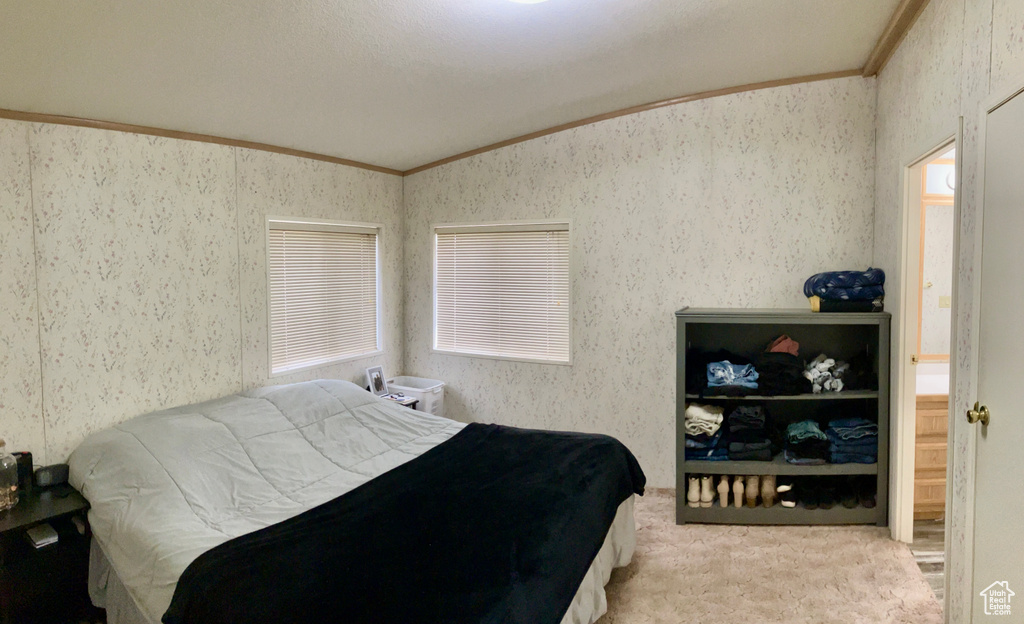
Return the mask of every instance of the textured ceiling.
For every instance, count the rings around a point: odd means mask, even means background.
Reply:
[[[0,108],[149,126],[266,143],[403,170],[478,147],[616,109],[724,87],[862,67],[900,0],[552,0],[539,4],[517,4],[504,0],[239,0],[0,0]]]

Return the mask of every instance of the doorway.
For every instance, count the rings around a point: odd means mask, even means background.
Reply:
[[[913,534],[911,547],[918,564],[939,601],[944,602],[946,489],[950,380],[950,352],[954,303],[954,271],[957,223],[955,218],[956,154],[954,143],[950,141],[931,151],[909,168],[907,179],[908,191],[906,208],[909,221],[905,241],[907,260],[903,277],[905,286],[904,337],[911,366],[904,391],[906,415],[914,417],[905,430],[912,431],[913,444],[902,446],[901,453],[913,452]]]

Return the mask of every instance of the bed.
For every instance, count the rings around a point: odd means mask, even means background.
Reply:
[[[404,408],[342,380],[323,380],[262,388],[200,404],[140,416],[90,436],[70,455],[70,481],[90,502],[89,520],[93,536],[89,592],[97,606],[107,607],[109,624],[242,620],[274,613],[316,615],[316,621],[541,621],[591,624],[606,611],[604,589],[613,568],[628,564],[634,551],[633,496],[643,492],[644,475],[628,450],[612,438],[461,423]],[[538,464],[545,472],[523,477],[519,465]],[[375,601],[370,611],[354,602],[363,595]],[[491,557],[479,568],[472,562],[474,556]],[[509,528],[522,525],[522,533],[506,538]],[[301,573],[291,570],[293,561],[307,566]],[[509,504],[510,491],[523,500]]]

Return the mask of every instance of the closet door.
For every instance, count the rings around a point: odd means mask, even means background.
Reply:
[[[1024,247],[1021,243],[1024,223],[1024,94],[1019,94],[989,112],[986,121],[983,180],[983,236],[979,322],[978,402],[989,410],[990,422],[984,425],[984,414],[968,414],[977,430],[973,586],[973,622],[990,621],[989,615],[1010,609],[1008,621],[1024,621],[1024,461],[1020,460],[1024,443],[1024,404],[1020,396],[1024,371],[1024,324],[1020,321],[1024,303],[1024,290],[1021,286],[1021,270],[1024,265]]]

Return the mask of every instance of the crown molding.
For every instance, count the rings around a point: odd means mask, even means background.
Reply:
[[[676,97],[618,110],[559,125],[457,154],[407,170],[402,174],[407,176],[463,159],[519,143],[567,130],[619,117],[652,110],[663,107],[738,93],[804,83],[863,75],[861,68],[842,71],[825,73],[754,83],[702,92]]]
[[[37,123],[46,123],[115,131],[231,146],[282,154],[337,164],[398,176],[404,175],[402,171],[341,158],[326,155],[256,142],[152,127],[57,115],[0,109],[0,118]]]
[[[875,76],[884,68],[916,21],[928,4],[929,0],[903,0],[897,7],[867,60],[863,69],[863,76],[868,77]]]

